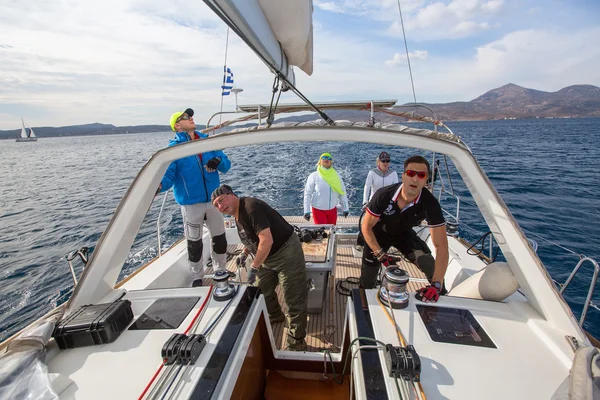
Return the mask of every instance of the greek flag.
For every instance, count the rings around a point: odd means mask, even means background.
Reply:
[[[224,71],[223,84],[221,87],[222,89],[222,96],[226,96],[230,94],[232,87],[233,89],[234,80],[234,76],[230,68],[224,67]]]

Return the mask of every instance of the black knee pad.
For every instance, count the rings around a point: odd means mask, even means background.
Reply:
[[[222,254],[226,253],[227,247],[226,235],[224,232],[223,234],[215,236],[212,237],[212,239],[213,249],[216,254]]]
[[[203,242],[201,238],[200,240],[196,241],[192,241],[188,240],[187,243],[188,253],[188,257],[189,261],[195,262],[199,262],[202,256],[203,250]]]

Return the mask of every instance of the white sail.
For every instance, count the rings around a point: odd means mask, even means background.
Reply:
[[[32,128],[28,126],[29,132],[29,137],[32,138],[36,138],[36,136]]]
[[[22,117],[22,125],[21,136],[19,137],[26,139],[24,138],[28,138],[27,132],[24,122]]]
[[[295,79],[292,66],[297,66],[310,76],[313,70],[313,38],[312,15],[313,8],[311,0],[288,0],[283,2],[279,0],[204,0],[206,4],[232,28],[255,52],[272,71],[280,74],[291,83],[295,85]]]

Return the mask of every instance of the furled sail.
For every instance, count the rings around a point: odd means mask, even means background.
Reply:
[[[237,33],[274,73],[278,73],[294,85],[295,79],[292,66],[297,66],[310,76],[313,71],[313,36],[312,15],[313,9],[312,0],[204,0],[207,5]]]

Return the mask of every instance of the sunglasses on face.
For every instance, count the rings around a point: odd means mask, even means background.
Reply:
[[[384,159],[380,160],[380,162],[385,163],[390,163],[390,159]]]
[[[332,160],[332,157],[328,156],[324,156],[320,158],[323,160]]]
[[[427,176],[427,172],[422,171],[406,170],[405,173],[407,176],[412,178],[412,177],[416,176],[420,179],[425,179]]]
[[[176,122],[180,122],[182,120],[189,120],[192,118],[187,115],[188,114],[184,114],[182,115],[178,118]]]

